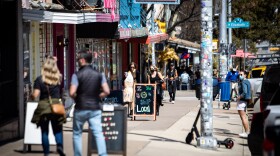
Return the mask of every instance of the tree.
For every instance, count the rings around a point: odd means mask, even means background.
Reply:
[[[177,26],[181,27],[181,32],[179,35],[180,38],[194,42],[199,42],[200,44],[200,13],[201,15],[200,5],[201,1],[199,0],[181,0],[179,5],[170,5],[171,14],[168,23],[167,33],[171,36],[173,36],[174,31]]]
[[[249,39],[256,43],[257,42],[258,43],[262,41],[268,41],[271,43],[275,44],[280,43],[280,7],[280,1],[278,0],[232,0],[232,7],[233,19],[237,17],[241,18],[245,21],[249,21],[250,23],[250,28],[248,29],[233,29],[233,35],[240,39],[245,39],[243,38]]]

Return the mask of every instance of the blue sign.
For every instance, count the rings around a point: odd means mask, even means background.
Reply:
[[[246,21],[242,21],[244,20],[240,18],[236,18],[231,22],[227,22],[227,28],[249,28],[250,26],[250,22]]]

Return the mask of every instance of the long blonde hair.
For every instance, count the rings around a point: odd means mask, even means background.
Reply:
[[[42,81],[47,84],[52,85],[57,85],[61,83],[62,77],[62,76],[57,66],[57,62],[56,58],[52,57],[53,56],[48,56],[43,65],[41,69]]]

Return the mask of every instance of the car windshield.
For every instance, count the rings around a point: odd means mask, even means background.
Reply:
[[[252,70],[252,78],[259,78],[263,76],[261,76],[262,70],[260,69],[258,70]]]

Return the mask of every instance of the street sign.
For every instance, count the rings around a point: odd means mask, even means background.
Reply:
[[[236,18],[231,22],[227,22],[227,28],[249,28],[250,26],[250,22],[246,21],[242,21],[244,20],[240,18]]]

